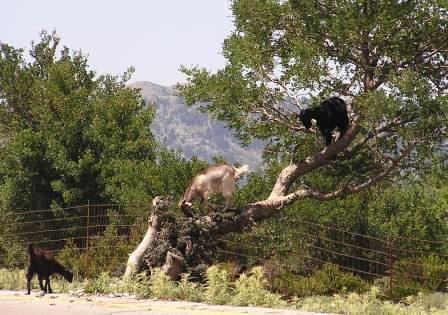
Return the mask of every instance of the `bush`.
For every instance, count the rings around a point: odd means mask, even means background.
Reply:
[[[17,241],[6,240],[0,235],[0,267],[3,267],[9,269],[23,268],[26,265],[27,257],[26,249],[24,244]]]
[[[336,293],[351,292],[356,292],[361,293],[367,291],[370,286],[367,282],[358,276],[351,273],[341,271],[338,266],[331,264],[326,264],[320,269],[314,272],[314,274],[309,277],[301,277],[297,279],[291,279],[289,282],[289,288],[287,288],[290,294],[300,297],[319,295],[331,295]]]
[[[176,298],[182,300],[186,300],[194,302],[199,302],[203,301],[203,297],[204,287],[202,284],[195,282],[190,282],[190,274],[183,274],[180,281],[177,283],[176,294]]]
[[[0,269],[0,290],[21,290],[25,288],[26,280],[25,276],[25,272],[24,270],[14,269],[11,270],[7,269]]]
[[[23,269],[0,269],[0,289],[9,290],[25,290],[26,286],[26,278],[25,273],[27,272]],[[78,289],[84,286],[87,282],[81,283],[78,276],[76,273],[72,283],[69,283],[60,276],[51,276],[51,285],[52,289],[56,292],[67,292],[70,290]],[[31,289],[38,289],[37,275],[35,275],[31,283]]]
[[[92,280],[86,281],[86,286],[85,284],[84,291],[87,293],[97,293],[102,294],[111,293],[115,293],[114,290],[116,286],[114,284],[113,278],[106,272],[102,272],[98,277]]]
[[[409,258],[396,261],[393,266],[392,289],[393,296],[398,298],[416,294],[420,292],[426,292],[447,291],[448,271],[448,265],[447,261],[437,256],[429,255],[429,256],[416,259]]]
[[[313,312],[332,313],[344,314],[387,315],[416,315],[429,314],[433,315],[440,314],[447,314],[448,306],[448,295],[441,293],[435,294],[423,294],[407,299],[405,303],[395,303],[388,301],[384,301],[378,298],[379,289],[373,286],[371,290],[363,294],[351,293],[347,295],[336,295],[332,297],[309,297],[294,301],[296,307],[301,310]]]
[[[282,300],[280,295],[269,292],[266,288],[267,288],[268,281],[265,277],[262,266],[253,268],[249,274],[242,274],[239,279],[235,283],[235,294],[232,298],[231,303],[235,305],[246,306],[250,305],[272,307],[286,307],[286,302]]]
[[[226,304],[230,301],[231,293],[231,286],[230,275],[226,269],[222,269],[217,266],[212,266],[207,269],[206,274],[206,283],[205,298],[206,302],[213,304]]]
[[[150,280],[151,288],[151,294],[154,298],[174,300],[177,296],[176,283],[172,280],[158,268],[155,268]]]
[[[109,210],[108,215],[111,222],[102,233],[101,235],[95,235],[89,239],[89,248],[80,250],[72,240],[67,241],[62,251],[58,254],[58,258],[64,265],[83,276],[91,278],[97,276],[103,272],[118,276],[123,274],[128,254],[137,242],[137,235],[134,236],[136,230],[141,227],[137,226],[131,232],[132,237],[128,240],[120,234],[117,226],[119,223],[117,214]]]

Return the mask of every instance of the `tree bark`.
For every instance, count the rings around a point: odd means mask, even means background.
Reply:
[[[394,158],[390,158],[390,163],[382,170],[365,181],[354,185],[348,184],[333,191],[323,192],[306,186],[290,193],[291,187],[298,177],[321,166],[331,162],[336,155],[345,150],[358,133],[360,128],[355,124],[353,124],[342,138],[314,156],[301,161],[292,163],[282,170],[268,198],[236,209],[229,209],[225,212],[210,212],[207,216],[187,218],[183,217],[165,216],[161,223],[161,228],[158,232],[154,242],[150,242],[149,246],[146,250],[146,265],[149,269],[160,267],[171,279],[177,280],[182,272],[187,272],[192,275],[200,277],[201,272],[213,261],[219,239],[229,233],[240,232],[256,223],[274,216],[286,206],[300,199],[311,198],[324,201],[334,199],[343,196],[357,193],[373,185],[387,176],[412,152],[415,147],[416,143],[411,143]]]
[[[182,257],[175,254],[169,251],[167,252],[165,264],[162,266],[161,271],[165,273],[170,279],[174,281],[179,279],[180,274],[183,272],[184,268],[184,261]]]
[[[157,196],[152,200],[152,205],[150,217],[148,220],[148,229],[143,239],[134,251],[130,255],[128,259],[125,272],[123,278],[125,280],[130,278],[137,272],[141,271],[143,263],[144,257],[148,249],[155,240],[161,228],[161,224],[162,220],[161,215],[161,211],[167,208],[169,204],[169,200],[162,199],[164,198]]]
[[[136,273],[138,273],[141,269],[144,256],[151,243],[156,237],[160,229],[160,220],[158,214],[152,214],[148,221],[149,225],[148,229],[143,239],[136,249],[131,253],[128,259],[127,263],[126,270],[123,277],[124,280],[129,279]]]

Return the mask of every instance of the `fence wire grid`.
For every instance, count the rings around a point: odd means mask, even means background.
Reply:
[[[294,250],[273,249],[269,251],[259,242],[269,242],[269,236],[262,237],[256,242],[246,241],[245,243],[231,237],[218,239],[217,255],[223,260],[234,261],[251,265],[260,264],[270,267],[275,264],[299,276],[309,276],[317,269],[327,264],[335,265],[341,270],[358,276],[363,281],[373,281],[388,278],[389,294],[393,296],[393,289],[407,282],[428,283],[433,291],[447,291],[448,276],[448,242],[442,242],[398,237],[384,239],[356,233],[309,221],[296,219],[292,223],[302,227],[295,232],[295,239],[290,241],[298,244]],[[24,212],[17,218],[13,233],[3,232],[2,239],[15,239],[23,244],[31,242],[40,247],[59,253],[68,251],[72,255],[83,255],[86,264],[90,264],[94,257],[97,264],[122,266],[124,268],[128,256],[137,246],[146,232],[150,206],[109,204],[87,204],[83,206]],[[100,271],[101,265],[93,270]]]

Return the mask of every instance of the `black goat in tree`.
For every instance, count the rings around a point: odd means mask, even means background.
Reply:
[[[338,97],[332,97],[322,102],[319,106],[301,110],[299,114],[299,118],[307,130],[312,127],[312,119],[316,120],[316,124],[324,138],[325,138],[326,146],[330,145],[332,141],[332,131],[337,127],[340,133],[341,138],[347,130],[349,125],[349,120],[347,112],[347,107],[345,101]]]

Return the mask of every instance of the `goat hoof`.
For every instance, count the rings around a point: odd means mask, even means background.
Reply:
[[[27,295],[30,295],[30,292],[26,292],[23,294]]]
[[[45,295],[46,294],[45,291],[40,291],[39,296],[41,296],[41,297]]]

